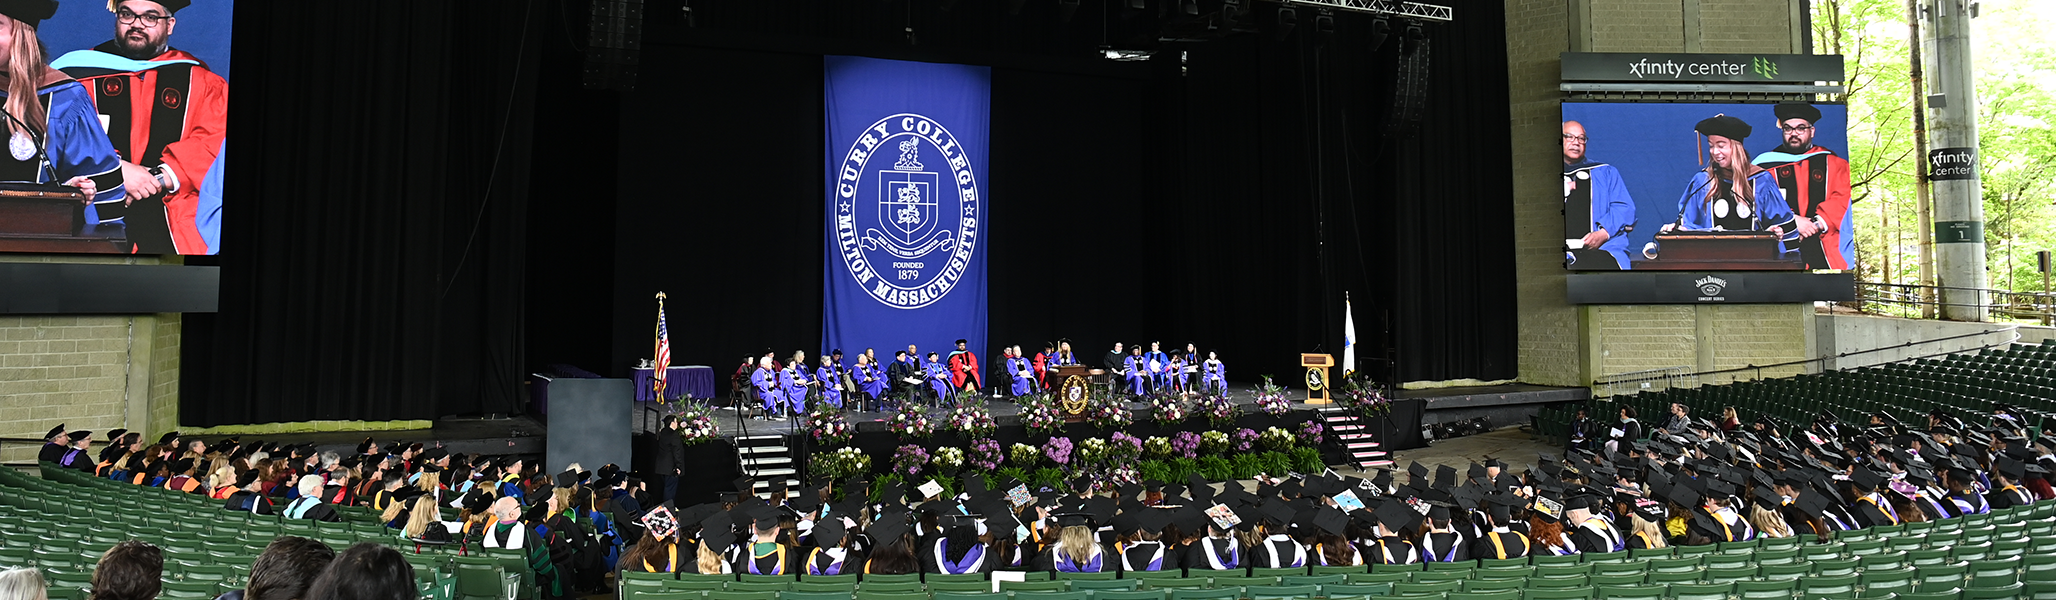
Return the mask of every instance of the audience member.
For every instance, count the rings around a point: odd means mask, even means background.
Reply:
[[[334,551],[319,541],[293,536],[283,536],[272,541],[252,564],[249,581],[245,588],[228,592],[216,600],[301,600],[306,597],[309,585],[335,557]]]
[[[305,600],[416,600],[418,592],[412,567],[399,552],[385,546],[371,542],[360,542],[348,548],[329,563],[307,588]]]
[[[38,570],[31,568],[13,568],[0,572],[0,600],[47,600],[47,589],[45,581]]]
[[[154,600],[159,595],[163,573],[163,555],[158,547],[141,541],[127,540],[116,544],[104,553],[98,561],[90,582],[91,588],[90,600]]]

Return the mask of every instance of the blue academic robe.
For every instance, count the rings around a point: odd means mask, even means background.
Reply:
[[[1126,378],[1132,394],[1141,395],[1147,391],[1151,375],[1148,368],[1148,358],[1146,354],[1141,356],[1132,355],[1125,361]]]
[[[838,408],[842,407],[841,389],[838,383],[840,378],[836,369],[830,365],[816,369],[816,381],[823,381],[822,394],[824,401]]]
[[[44,141],[49,169],[43,169],[29,161],[16,161],[0,152],[0,180],[36,183],[61,183],[75,176],[86,176],[94,181],[96,188],[92,203],[83,208],[85,225],[99,225],[104,221],[119,222],[125,191],[119,169],[120,156],[114,149],[101,123],[89,92],[78,82],[66,79],[43,86],[38,93],[47,98],[47,130]],[[104,220],[98,212],[104,206],[111,212]]]
[[[807,385],[809,381],[806,369],[797,365],[793,365],[781,372],[780,379],[781,386],[784,390],[786,399],[794,413],[804,412],[805,400],[808,392]]]
[[[1226,390],[1224,363],[1217,360],[1209,360],[1202,364],[1202,389],[1209,390],[1215,389]]]
[[[1005,365],[1009,373],[1014,376],[1010,392],[1015,396],[1025,396],[1033,391],[1035,383],[1032,366],[1029,360],[1021,357],[1008,358]],[[1028,376],[1021,376],[1022,371],[1028,371]]]
[[[1153,384],[1161,385],[1165,379],[1164,367],[1168,365],[1169,359],[1168,354],[1158,351],[1145,351],[1142,356],[1145,359],[1143,363],[1146,367],[1153,361],[1159,367],[1150,373],[1150,377]]]
[[[783,402],[784,395],[779,383],[779,378],[777,374],[767,368],[759,368],[752,375],[752,384],[763,407],[767,412],[774,410]]]
[[[946,398],[952,390],[951,372],[943,362],[927,362],[924,368],[927,385],[936,393],[938,398]]]
[[[859,388],[865,393],[875,398],[883,397],[887,386],[884,373],[875,363],[863,364],[858,369]]]
[[[1752,223],[1748,230],[1766,231],[1778,226],[1784,232],[1780,243],[1781,251],[1790,252],[1799,238],[1793,215],[1773,174],[1765,169],[1749,177],[1748,181],[1755,193],[1754,212],[1747,217]],[[1683,230],[1702,231],[1714,230],[1716,217],[1712,204],[1705,199],[1712,182],[1707,172],[1699,170],[1693,177],[1679,201],[1680,211],[1679,226]]]
[[[1577,191],[1589,191],[1591,223],[1587,231],[1606,230],[1611,237],[1597,249],[1614,256],[1620,269],[1630,269],[1628,229],[1636,222],[1636,207],[1618,170],[1613,165],[1588,161],[1564,166],[1564,173],[1567,183],[1566,194],[1572,194],[1574,185]]]

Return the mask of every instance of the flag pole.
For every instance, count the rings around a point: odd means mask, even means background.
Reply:
[[[666,404],[664,393],[667,387],[668,364],[656,364],[657,357],[666,353],[667,337],[665,329],[664,300],[668,297],[664,292],[660,291],[655,294],[658,305],[658,320],[654,338],[655,338],[652,359],[656,372],[653,372],[653,389],[656,400],[660,405]]]

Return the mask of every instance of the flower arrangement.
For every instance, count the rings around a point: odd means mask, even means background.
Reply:
[[[901,446],[897,449],[893,458],[893,474],[901,475],[908,479],[915,478],[921,473],[922,467],[930,462],[931,456],[929,452],[918,445],[907,444]]]
[[[1367,417],[1382,413],[1389,412],[1391,401],[1385,397],[1375,382],[1366,377],[1350,377],[1342,380],[1336,400],[1337,404],[1357,414]]]
[[[1221,431],[1207,431],[1200,434],[1200,451],[1210,456],[1216,456],[1224,454],[1230,449],[1231,440],[1229,434]]]
[[[936,425],[933,419],[929,416],[927,408],[918,403],[908,402],[903,404],[899,411],[889,419],[889,428],[903,439],[910,437],[925,438],[932,436],[936,429]]]
[[[1181,394],[1159,394],[1150,397],[1150,403],[1154,419],[1159,423],[1167,427],[1174,427],[1191,415]]]
[[[820,403],[809,412],[807,417],[809,430],[815,442],[824,445],[832,446],[848,443],[854,432],[843,410],[825,402]]]
[[[1097,395],[1091,399],[1087,409],[1087,420],[1096,427],[1102,429],[1118,429],[1133,423],[1133,417],[1124,401],[1114,394]]]
[[[1016,443],[1008,448],[1008,457],[1013,465],[1023,468],[1033,468],[1042,457],[1043,451],[1041,447],[1020,443]]]
[[[1078,444],[1076,452],[1076,461],[1072,464],[1079,469],[1088,469],[1102,464],[1109,455],[1109,445],[1107,439],[1097,438],[1086,438]]]
[[[868,473],[873,462],[870,456],[855,448],[846,446],[827,452],[816,452],[810,460],[810,472],[817,477],[826,477],[834,479],[843,479],[853,475]]]
[[[715,440],[718,428],[713,418],[710,407],[704,402],[680,399],[682,400],[673,406],[678,407],[675,415],[680,423],[678,431],[683,443],[688,446]]]
[[[1018,399],[1020,410],[1018,414],[1021,423],[1031,435],[1051,435],[1059,432],[1064,423],[1055,402],[1047,394],[1037,393]]]
[[[1153,436],[1143,440],[1143,453],[1150,458],[1155,459],[1169,458],[1173,452],[1171,439],[1159,436]]]
[[[1067,466],[1071,464],[1074,447],[1072,440],[1066,437],[1051,438],[1048,443],[1043,449],[1043,454],[1053,463],[1060,466]]]
[[[1241,453],[1250,451],[1258,438],[1258,433],[1250,428],[1239,428],[1232,436],[1232,441],[1231,446],[1235,452]]]
[[[1297,440],[1291,432],[1281,428],[1274,426],[1268,428],[1259,435],[1259,443],[1267,449],[1277,451],[1289,450]]]
[[[1190,459],[1197,457],[1202,441],[1201,434],[1190,432],[1180,432],[1171,438],[1169,442],[1172,456]]]
[[[1131,466],[1139,459],[1143,450],[1144,440],[1126,433],[1117,431],[1108,439],[1107,444],[1106,464],[1110,467],[1119,466]]]
[[[971,466],[984,471],[990,471],[998,468],[1007,457],[1000,444],[995,440],[988,438],[973,441],[967,454],[966,459]]]
[[[949,429],[959,432],[968,438],[980,438],[992,436],[997,430],[996,422],[982,401],[968,400],[949,413],[947,421]]]
[[[1199,399],[1196,411],[1205,416],[1212,426],[1217,429],[1223,429],[1233,426],[1236,415],[1236,410],[1234,404],[1227,396],[1223,395],[1209,395]]]
[[[1276,385],[1272,380],[1271,376],[1265,375],[1262,379],[1262,383],[1253,391],[1256,404],[1264,413],[1275,416],[1287,413],[1290,409],[1290,402],[1286,396],[1287,388]]]
[[[1113,494],[1118,493],[1118,488],[1124,485],[1141,482],[1140,476],[1136,468],[1131,465],[1125,465],[1108,469],[1103,476],[1093,478],[1089,488],[1090,493]]]
[[[1324,439],[1325,426],[1320,421],[1307,421],[1301,423],[1297,428],[1297,437],[1305,440],[1311,445],[1318,445],[1322,443]]]
[[[953,475],[965,465],[966,457],[963,449],[951,446],[936,448],[931,461],[941,472],[947,475]]]

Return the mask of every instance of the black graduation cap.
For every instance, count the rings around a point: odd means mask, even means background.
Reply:
[[[787,502],[789,506],[798,513],[811,513],[820,507],[822,503],[818,494],[811,490],[805,490]]]
[[[1706,480],[1705,488],[1708,495],[1718,498],[1725,498],[1734,495],[1737,490],[1733,485],[1723,480],[1716,478],[1710,478]]]
[[[1091,513],[1082,512],[1065,512],[1050,515],[1056,520],[1058,527],[1090,527],[1093,522]]]
[[[1111,520],[1111,525],[1116,534],[1124,536],[1131,535],[1140,530],[1141,526],[1141,522],[1135,511],[1128,511],[1120,514]]]
[[[157,443],[159,445],[166,445],[171,443],[180,436],[178,431],[172,431],[162,434]],[[60,424],[60,430],[62,427]]]
[[[1433,482],[1432,487],[1437,488],[1445,488],[1454,485],[1456,482],[1457,471],[1452,467],[1447,465],[1441,465],[1436,468],[1435,475]]]
[[[47,432],[44,439],[47,441],[64,434],[66,428],[64,424],[59,424]]]
[[[568,469],[564,471],[553,476],[553,483],[558,487],[573,487],[577,485],[578,479],[578,472]]]
[[[1203,504],[1208,502],[1214,495],[1210,482],[1197,473],[1191,473],[1187,479],[1187,487],[1194,502]]]
[[[1822,114],[1819,109],[1807,103],[1787,102],[1776,104],[1773,108],[1774,115],[1781,122],[1792,119],[1803,119],[1809,122],[1815,122],[1819,120]]]
[[[1866,467],[1857,467],[1851,471],[1850,480],[1860,491],[1875,491],[1884,478],[1872,470]]]
[[[2000,456],[1995,463],[1995,470],[2009,479],[2018,481],[2026,474],[2025,464],[2008,456]]]
[[[398,502],[405,502],[424,495],[428,492],[416,487],[402,487],[393,493],[393,501]],[[542,506],[547,510],[547,505],[542,502],[536,503]]]
[[[1752,495],[1766,506],[1774,507],[1781,504],[1782,498],[1768,486],[1758,486],[1753,489]]]
[[[1417,461],[1413,461],[1407,468],[1407,471],[1414,481],[1425,480],[1429,474],[1428,468]]]
[[[1422,519],[1421,513],[1415,510],[1406,502],[1394,499],[1379,503],[1373,511],[1364,511],[1371,516],[1373,521],[1381,524],[1389,530],[1395,532],[1412,527]]]
[[[1377,490],[1381,493],[1390,487],[1393,479],[1391,470],[1381,470],[1370,481],[1373,485],[1377,486]]]
[[[816,546],[824,548],[831,548],[839,546],[846,533],[846,528],[840,518],[828,518],[817,522],[810,533]]]
[[[972,473],[968,473],[961,476],[962,488],[964,493],[975,495],[984,493],[987,489],[983,475]]]
[[[1178,511],[1170,509],[1150,508],[1140,511],[1138,517],[1140,530],[1146,533],[1155,534],[1160,534],[1162,530],[1172,522]]]
[[[1118,509],[1118,503],[1114,498],[1094,498],[1086,502],[1085,508],[1092,516],[1095,523],[1102,524],[1107,524],[1113,519]]]
[[[724,551],[735,544],[737,537],[735,533],[735,525],[730,512],[716,512],[699,522],[702,528],[700,536],[706,547],[720,551]]]
[[[1260,507],[1261,515],[1261,520],[1276,526],[1281,526],[1291,523],[1297,515],[1297,511],[1284,502],[1273,499],[1266,502]]]
[[[1129,483],[1121,485],[1117,488],[1118,498],[1123,499],[1134,498],[1145,490],[1143,486],[1133,483]]]
[[[1700,495],[1688,485],[1672,485],[1665,494],[1667,498],[1681,506],[1690,508],[1699,506]]]
[[[1815,518],[1820,518],[1831,502],[1825,495],[1817,493],[1802,493],[1794,501],[1794,506],[1800,509],[1802,513]]]

